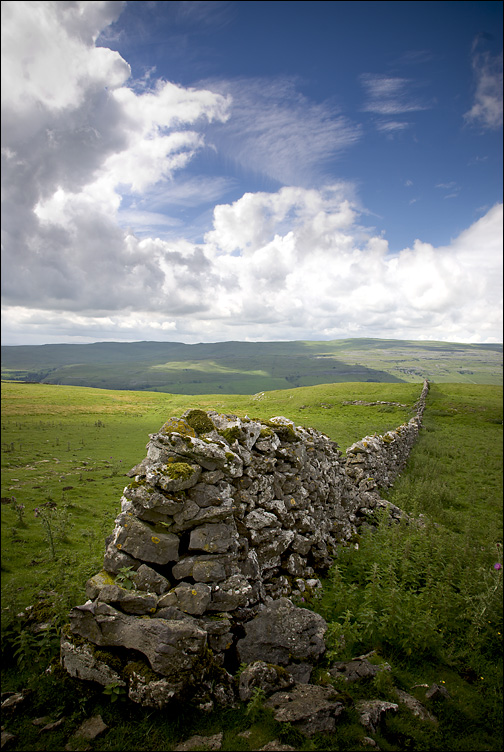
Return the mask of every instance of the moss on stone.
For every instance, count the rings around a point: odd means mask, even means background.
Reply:
[[[218,431],[219,434],[231,445],[235,440],[239,441],[242,436],[242,432],[238,425],[230,428]]]
[[[181,418],[175,418],[173,417],[166,421],[160,430],[160,433],[167,434],[173,433],[177,433],[183,436],[188,436],[195,437],[196,433],[193,427],[189,423],[188,421]]]
[[[262,439],[266,439],[271,437],[275,434],[274,433],[271,428],[265,426],[261,429],[260,434],[260,438]]]
[[[290,424],[283,424],[275,423],[270,421],[266,421],[263,425],[266,425],[266,428],[272,430],[272,432],[276,433],[281,440],[289,442],[296,441],[299,439],[292,425]],[[272,435],[271,433],[268,435]]]
[[[165,465],[165,473],[170,479],[175,480],[187,480],[193,475],[194,471],[192,467],[188,463],[180,462],[172,462]]]
[[[154,492],[154,490],[152,487],[148,486],[145,479],[138,481],[133,481],[126,487],[125,491],[132,491],[136,490],[140,488],[144,488],[146,493],[150,494]]]
[[[194,409],[185,414],[185,420],[194,431],[198,434],[202,434],[210,432],[216,428],[208,416],[206,412],[200,409]]]
[[[158,674],[145,662],[141,660],[128,662],[122,673],[124,679],[127,680],[131,678],[133,673],[134,673],[142,677],[146,682],[159,681],[163,677]]]
[[[122,663],[119,657],[111,652],[105,649],[99,648],[95,648],[91,645],[92,652],[95,659],[104,663],[117,673],[121,673],[122,669]]]

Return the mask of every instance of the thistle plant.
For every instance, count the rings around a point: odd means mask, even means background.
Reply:
[[[58,510],[56,502],[49,500],[34,510],[34,516],[39,519],[45,531],[45,540],[49,544],[53,560],[57,560],[55,542],[57,538],[63,541],[67,540],[66,534],[70,524],[69,520],[71,516],[66,506]]]
[[[16,503],[13,508],[16,513],[18,517],[18,526],[23,528],[27,527],[26,523],[24,519],[25,509],[25,505],[21,503]],[[16,501],[15,497],[13,497],[13,500]]]

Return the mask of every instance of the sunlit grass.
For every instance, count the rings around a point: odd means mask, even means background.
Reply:
[[[430,706],[440,722],[435,726],[425,725],[402,708],[374,738],[383,750],[502,750],[502,571],[493,567],[502,557],[502,388],[489,386],[432,384],[422,430],[405,471],[387,497],[414,516],[425,515],[424,527],[381,525],[375,534],[362,534],[358,547],[341,550],[319,607],[330,625],[333,655],[341,659],[376,649],[376,660],[389,660],[395,685],[422,698],[422,689],[410,689],[417,684],[436,682],[448,687],[452,700]],[[411,418],[422,384],[358,384],[326,385],[250,395],[204,395],[200,397],[144,392],[127,392],[31,384],[2,384],[2,499],[16,499],[2,505],[2,615],[3,639],[12,639],[18,610],[36,600],[41,590],[49,592],[50,612],[63,623],[71,606],[84,601],[84,581],[101,568],[105,536],[111,532],[126,478],[123,474],[144,457],[148,434],[156,431],[166,419],[194,407],[265,418],[280,414],[329,434],[343,449],[364,435],[386,431]],[[15,690],[30,685],[34,690],[30,713],[19,716],[20,741],[12,749],[60,749],[80,719],[96,712],[115,730],[92,743],[95,750],[167,750],[194,733],[224,732],[223,749],[255,750],[279,734],[282,728],[266,716],[254,724],[243,708],[204,716],[188,706],[158,712],[118,702],[112,705],[97,687],[73,683],[64,672],[45,677],[38,663],[14,666],[11,652],[4,666],[4,689]],[[350,706],[333,737],[301,741],[284,727],[285,742],[302,749],[358,750],[362,731]],[[54,559],[42,523],[33,511],[51,500],[63,514],[54,542]],[[49,713],[66,716],[65,726],[42,739],[31,725],[31,718]],[[369,685],[344,688],[347,697],[386,697],[391,688]],[[407,407],[343,405],[354,399],[403,403]],[[26,655],[37,658],[36,646],[26,646]],[[252,730],[249,738],[237,735],[245,729]]]

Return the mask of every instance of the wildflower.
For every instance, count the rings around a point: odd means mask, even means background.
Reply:
[[[494,565],[494,569],[498,571],[498,570],[502,569],[502,565],[499,563],[495,563]]]

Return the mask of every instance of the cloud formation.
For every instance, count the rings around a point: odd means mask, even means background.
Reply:
[[[5,344],[74,341],[164,339],[183,341],[313,339],[366,336],[473,341],[501,340],[502,204],[496,205],[446,246],[436,248],[420,240],[397,254],[391,254],[386,239],[365,226],[351,183],[320,181],[325,161],[356,143],[362,136],[361,129],[328,104],[311,102],[297,92],[293,79],[214,81],[190,89],[160,79],[150,88],[131,83],[129,64],[115,51],[95,46],[99,35],[120,14],[122,2],[21,2],[3,3],[2,119],[3,123],[2,177],[4,184],[2,249]],[[183,174],[183,170],[208,147],[222,151],[244,169],[261,173],[283,186],[276,190],[246,193],[235,201],[215,205],[211,227],[198,243],[164,211],[167,205],[190,206],[196,200],[218,200],[228,183],[224,178]],[[426,107],[412,96],[409,80],[367,74],[362,80],[368,96],[367,111],[383,117],[378,126],[388,134],[409,126],[392,117]]]
[[[211,136],[218,149],[225,147],[227,156],[249,171],[259,172],[282,184],[311,184],[323,174],[325,164],[336,155],[358,142],[362,132],[360,124],[352,122],[329,103],[316,103],[309,100],[297,91],[295,79],[278,77],[274,79],[237,79],[230,81],[205,80],[202,84],[232,99],[231,116],[223,127],[213,129]]]
[[[205,144],[200,128],[203,123],[226,120],[229,101],[217,93],[180,87],[165,81],[158,81],[154,90],[136,93],[126,85],[131,69],[118,53],[93,45],[101,30],[116,18],[123,4],[114,2],[82,3],[6,2],[2,28],[2,45],[7,65],[2,65],[2,111],[3,133],[2,165],[3,195],[3,290],[5,303],[17,305],[27,300],[60,310],[100,310],[138,305],[145,294],[160,289],[159,267],[144,249],[133,246],[115,219],[124,193],[139,194],[154,185],[160,185],[184,167]],[[137,280],[133,296],[126,281],[134,273]]]
[[[363,108],[364,111],[387,116],[427,109],[427,106],[413,96],[412,91],[413,81],[409,79],[376,74],[365,73],[360,76],[361,83],[367,93],[367,101]]]
[[[503,53],[494,56],[489,52],[481,49],[481,40],[478,36],[473,45],[472,65],[475,83],[474,103],[470,110],[464,116],[467,123],[480,126],[486,129],[496,129],[503,126]]]
[[[90,238],[88,247],[75,252],[72,268],[55,259],[52,284],[36,284],[48,267],[44,262],[25,272],[32,297],[30,309],[23,305],[24,296],[5,314],[11,327],[37,331],[42,325],[57,338],[70,321],[74,332],[93,338],[155,339],[164,334],[175,340],[340,338],[354,335],[424,338],[458,341],[497,341],[501,328],[502,205],[496,206],[448,245],[439,249],[417,240],[412,247],[391,255],[386,241],[359,225],[359,214],[346,197],[344,184],[319,190],[284,187],[279,192],[246,194],[234,203],[215,207],[213,227],[202,244],[137,237],[117,232],[107,256],[92,255],[99,238]],[[99,237],[107,228],[99,227],[94,230]],[[92,263],[93,275],[86,268]]]
[[[372,113],[375,117],[375,128],[390,139],[396,136],[403,131],[411,127],[411,122],[398,120],[395,117],[423,110],[429,109],[430,105],[414,94],[414,90],[419,86],[413,79],[379,74],[363,73],[359,78],[366,95],[366,100],[362,108],[364,112]]]

